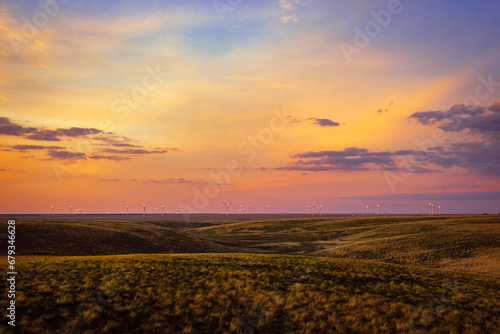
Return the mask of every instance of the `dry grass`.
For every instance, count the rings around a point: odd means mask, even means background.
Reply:
[[[18,263],[19,278],[17,299],[20,305],[17,332],[30,333],[288,333],[422,333],[498,333],[500,302],[497,297],[500,286],[499,279],[474,275],[450,273],[427,269],[357,260],[278,255],[236,254],[185,254],[181,255],[139,255],[72,257],[25,261]],[[2,321],[0,332],[10,332]],[[0,307],[5,308],[7,301],[1,300]]]
[[[291,254],[313,254],[323,256],[369,259],[400,264],[405,264],[494,275],[498,275],[500,270],[498,255],[500,251],[500,216],[445,216],[443,217],[399,217],[311,219],[307,220],[250,222],[202,228],[190,231],[194,235],[204,238],[267,252]]]
[[[182,232],[187,227],[212,225],[208,223],[187,224],[182,222],[116,221],[46,220],[33,220],[20,220],[16,222],[16,247],[19,255],[63,256],[68,255],[102,255],[148,253],[183,253],[188,252],[192,253],[209,252],[238,252],[236,249],[196,237]],[[6,230],[6,222],[0,222],[0,229]]]

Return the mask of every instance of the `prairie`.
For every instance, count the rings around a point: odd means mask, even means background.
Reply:
[[[415,265],[443,269],[495,275],[500,275],[500,216],[445,216],[425,217],[392,217],[340,218],[243,222],[193,229],[188,232],[196,236],[240,247],[257,250],[261,252],[268,252],[364,259],[369,259],[399,264]]]
[[[151,255],[133,255],[61,257],[44,260],[25,260],[18,264],[18,290],[17,301],[20,314],[16,330],[20,333],[326,333],[418,333],[424,332],[498,333],[500,305],[498,294],[500,283],[496,278],[360,260],[301,256],[254,254],[186,254],[172,255],[155,254]],[[2,332],[10,333],[4,320],[0,325]],[[3,299],[0,305],[5,310],[7,300]]]
[[[17,314],[16,333],[423,333],[500,333],[500,266],[500,221],[498,216],[439,216],[433,217],[372,217],[245,221],[178,222],[172,221],[144,221],[20,220],[16,222],[16,300]],[[0,324],[0,333],[13,333],[5,321]],[[8,300],[0,300],[0,307],[6,309]],[[0,293],[6,295],[6,285],[2,285]]]

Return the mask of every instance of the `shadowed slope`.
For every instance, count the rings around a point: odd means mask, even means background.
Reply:
[[[227,252],[238,252],[237,249],[191,235],[186,234],[178,230],[186,224],[178,223],[179,227],[173,223],[112,221],[32,221],[17,221],[16,226],[16,246],[19,255],[99,255],[145,253],[182,253]]]

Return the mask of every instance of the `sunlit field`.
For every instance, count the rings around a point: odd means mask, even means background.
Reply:
[[[289,254],[311,254],[323,256],[370,259],[393,263],[414,265],[451,270],[455,270],[497,275],[500,275],[500,216],[454,216],[432,217],[415,217],[343,218],[246,222],[195,229],[190,233],[194,235],[251,249]]]
[[[498,297],[500,286],[498,279],[466,274],[456,274],[427,269],[357,260],[278,255],[236,254],[192,254],[188,255],[141,255],[74,257],[64,257],[41,261],[31,260],[19,264],[18,302],[22,311],[18,325],[20,332],[41,333],[249,333],[348,333],[418,333],[422,331],[434,333],[493,333],[499,330],[500,301]]]
[[[219,221],[193,223],[149,221],[95,221],[21,220],[17,222],[18,240],[16,307],[18,311],[17,330],[23,333],[347,333],[499,333],[500,291],[499,267],[500,223],[497,216],[387,217],[327,218],[233,222]],[[1,323],[0,331],[9,332],[6,323]],[[3,299],[1,307],[8,306]]]

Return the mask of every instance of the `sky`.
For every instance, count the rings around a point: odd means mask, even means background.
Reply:
[[[147,203],[147,213],[159,210],[220,213],[230,201],[229,211],[306,213],[313,203],[325,213],[376,213],[379,204],[381,213],[426,214],[431,201],[437,213],[500,213],[500,2],[493,0],[467,1],[394,0],[384,1],[281,0],[271,1],[230,0],[204,1],[131,1],[22,0],[0,2],[0,166],[1,192],[0,213],[51,213],[75,212],[99,213],[142,212],[141,204]]]

